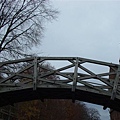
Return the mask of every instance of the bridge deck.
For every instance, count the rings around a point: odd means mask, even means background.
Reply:
[[[76,100],[92,103],[100,105],[111,108],[115,110],[120,111],[120,100],[116,99],[114,100],[110,100],[110,96],[96,94],[94,93],[84,91],[76,90],[76,92],[72,92],[71,89],[68,89],[64,88],[66,89],[61,88],[63,89],[53,88],[54,89],[45,88],[39,89],[39,88],[35,91],[34,92],[32,87],[31,89],[21,90],[16,91],[12,92],[2,93],[0,95],[0,106],[10,105],[11,103],[11,105],[18,102],[33,100],[37,99],[41,100],[48,99],[71,99],[71,102],[75,100]]]

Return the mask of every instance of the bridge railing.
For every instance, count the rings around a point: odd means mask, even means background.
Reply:
[[[32,87],[34,91],[38,88],[69,88],[72,90],[71,91],[75,92],[75,90],[90,91],[98,94],[111,96],[111,100],[116,98],[120,99],[120,93],[119,84],[120,84],[119,80],[120,70],[120,66],[117,64],[89,59],[77,57],[35,57],[31,58],[28,58],[16,60],[1,62],[0,65],[0,77],[1,75],[0,82],[0,93],[5,92],[14,91],[22,89],[26,89]],[[46,64],[51,63],[53,64],[51,65],[55,65],[55,68],[51,67]],[[111,74],[112,75],[116,76],[114,78],[110,78]]]

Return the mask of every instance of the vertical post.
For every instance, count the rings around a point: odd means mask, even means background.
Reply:
[[[34,68],[33,81],[33,90],[36,90],[37,86],[37,57],[35,57],[34,60]]]
[[[8,120],[10,120],[11,116],[11,109],[12,109],[10,105],[9,107],[8,116]]]
[[[75,92],[77,82],[77,78],[78,66],[78,58],[76,58],[75,67],[74,72],[73,81],[72,92]]]
[[[114,84],[111,97],[111,100],[114,100],[116,96],[117,89],[119,80],[120,72],[120,65],[119,65],[117,70],[117,74],[116,75]]]
[[[72,102],[75,103],[75,91],[77,83],[78,72],[77,74],[78,70],[78,58],[76,58],[75,66],[73,80],[72,93]]]

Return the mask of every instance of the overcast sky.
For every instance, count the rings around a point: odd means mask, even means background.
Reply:
[[[52,0],[53,4],[54,7],[58,9],[60,13],[58,17],[57,21],[54,21],[51,23],[46,24],[46,29],[44,38],[42,41],[42,46],[36,48],[34,51],[35,52],[45,56],[68,56],[73,57],[73,56],[89,58],[99,60],[117,63],[120,57],[120,5],[120,1],[104,0],[82,0],[84,1],[78,0]],[[98,109],[101,115],[101,119],[104,120],[109,120],[109,114],[108,110],[102,110],[102,107],[90,104],[89,107],[94,107]]]

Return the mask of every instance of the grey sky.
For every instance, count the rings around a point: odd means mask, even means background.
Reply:
[[[109,0],[103,1],[105,0],[98,1],[100,0],[91,0],[87,1],[75,0],[52,0],[54,7],[58,9],[61,12],[58,16],[58,20],[51,23],[46,23],[46,27],[45,36],[43,40],[42,41],[42,46],[36,48],[34,51],[35,52],[45,56],[77,56],[88,58],[116,63],[118,63],[118,59],[120,58],[120,53],[119,55],[120,49],[120,1],[115,1]],[[109,120],[109,114],[108,110],[105,111],[101,109],[103,107],[95,106],[100,112],[102,120]]]

